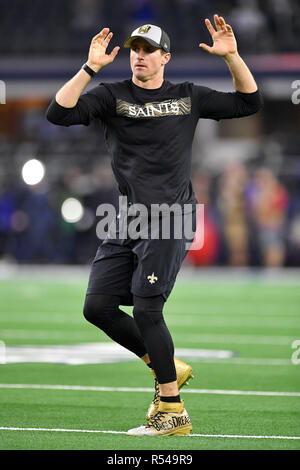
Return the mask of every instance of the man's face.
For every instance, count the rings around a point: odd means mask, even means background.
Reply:
[[[148,43],[148,42],[141,38],[137,38],[132,42],[130,54],[130,63],[133,74],[138,80],[143,81],[147,81],[150,79],[155,78],[158,74],[162,72],[163,66],[168,62],[170,54],[163,54],[161,49],[153,46]]]

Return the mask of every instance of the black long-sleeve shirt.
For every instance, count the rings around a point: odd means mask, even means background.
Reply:
[[[71,108],[62,107],[53,99],[47,111],[47,119],[54,124],[66,126],[77,124],[89,125],[92,120],[96,119],[104,130],[105,139],[112,158],[112,166],[121,194],[126,195],[130,203],[141,203],[145,205],[166,203],[170,205],[176,203],[183,204],[195,202],[195,199],[190,179],[192,143],[196,126],[200,118],[207,118],[216,120],[243,117],[256,113],[261,107],[261,93],[221,92],[187,82],[175,85],[165,80],[159,89],[146,89],[136,86],[130,79],[121,82],[100,84],[80,97],[75,107]]]

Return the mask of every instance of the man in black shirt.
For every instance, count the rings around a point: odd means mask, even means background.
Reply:
[[[47,112],[47,119],[58,125],[88,124],[96,119],[103,129],[106,141],[112,157],[112,166],[121,194],[125,197],[126,218],[122,210],[110,228],[107,236],[99,248],[92,266],[84,309],[85,318],[104,331],[114,340],[137,355],[150,367],[155,378],[155,395],[146,415],[147,424],[127,431],[131,435],[178,435],[189,434],[192,428],[190,418],[179,395],[179,390],[192,374],[191,367],[174,358],[174,344],[163,317],[163,307],[173,287],[193,234],[185,230],[181,237],[175,236],[176,229],[185,227],[188,218],[194,225],[196,214],[196,201],[190,179],[191,149],[195,129],[199,118],[220,119],[243,117],[257,112],[262,104],[254,77],[239,55],[232,28],[220,16],[214,15],[215,28],[207,18],[205,22],[213,40],[213,46],[200,44],[201,48],[224,59],[232,75],[235,92],[225,93],[189,83],[173,84],[164,80],[164,68],[171,58],[169,37],[159,26],[144,25],[134,30],[124,47],[130,47],[130,62],[133,79],[115,83],[103,83],[85,93],[81,94],[91,79],[99,70],[113,61],[120,47],[115,47],[110,54],[105,53],[113,34],[106,27],[92,39],[87,62],[77,74],[58,91]],[[141,206],[147,212],[139,220],[142,230],[137,238],[128,232],[123,236],[124,221],[132,222]],[[163,237],[161,225],[166,218],[172,227],[167,237]],[[133,305],[133,318],[122,311],[119,305]],[[159,215],[151,214],[154,207],[159,208]]]

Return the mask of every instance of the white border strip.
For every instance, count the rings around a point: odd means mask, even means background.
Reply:
[[[8,427],[0,427],[0,431],[33,431],[56,432],[65,432],[88,433],[96,433],[119,434],[128,434],[124,431],[97,430],[70,429],[50,428],[40,428]],[[246,435],[239,435],[205,434],[192,434],[182,437],[199,437],[228,438],[233,438],[256,439],[269,439],[300,440],[300,436],[268,436]]]
[[[28,389],[51,390],[60,390],[83,391],[113,392],[153,392],[153,388],[108,387],[92,386],[68,385],[54,385],[32,384],[0,384],[0,389]],[[300,397],[300,392],[288,392],[266,391],[254,391],[232,390],[204,389],[182,389],[180,392],[196,394],[207,394],[230,395],[266,396],[289,397]]]

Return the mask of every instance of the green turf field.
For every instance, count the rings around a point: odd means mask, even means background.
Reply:
[[[143,423],[146,410],[152,398],[153,379],[148,369],[138,360],[108,363],[71,365],[51,362],[11,363],[0,364],[0,449],[149,449],[153,450],[232,449],[300,449],[300,364],[293,364],[300,356],[291,344],[300,338],[300,292],[298,279],[288,282],[264,281],[261,276],[240,282],[225,276],[224,280],[179,279],[165,308],[165,317],[178,350],[208,350],[208,357],[197,357],[190,351],[191,359],[181,358],[192,363],[195,379],[180,392],[193,423],[192,435],[187,437],[129,437],[124,432]],[[34,279],[2,280],[0,284],[0,338],[2,342],[2,362],[5,362],[5,346],[8,352],[12,346],[65,346],[93,343],[112,343],[106,336],[84,320],[81,312],[86,285],[86,279],[69,282],[59,279]],[[229,358],[209,357],[212,350],[229,352]]]

